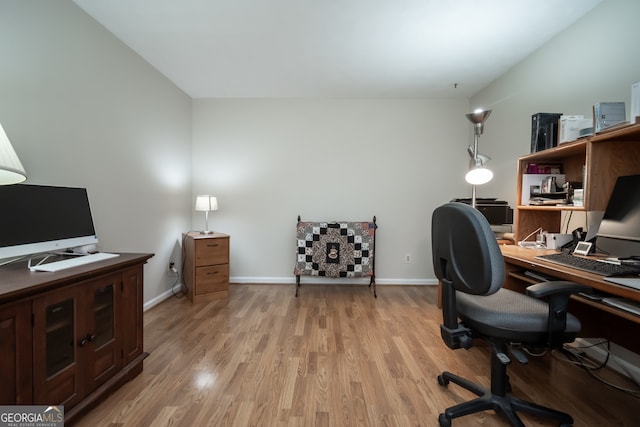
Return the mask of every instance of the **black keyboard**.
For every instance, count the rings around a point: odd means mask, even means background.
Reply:
[[[566,253],[557,253],[553,254],[536,256],[536,258],[542,260],[577,269],[593,273],[604,276],[632,275],[640,273],[640,268],[628,265],[619,265],[571,255]]]

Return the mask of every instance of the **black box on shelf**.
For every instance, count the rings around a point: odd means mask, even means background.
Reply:
[[[506,201],[498,200],[494,198],[478,198],[476,201],[476,209],[482,213],[486,218],[490,225],[496,225],[513,224],[513,210]],[[457,198],[450,201],[463,203],[471,205],[472,201],[470,198]]]
[[[558,140],[558,122],[563,113],[537,113],[532,116],[531,141],[531,153],[532,153],[557,146]]]

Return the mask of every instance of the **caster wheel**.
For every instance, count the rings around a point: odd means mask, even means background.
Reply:
[[[441,386],[446,386],[449,384],[449,380],[448,380],[442,375],[438,375],[437,378],[438,384]]]
[[[438,419],[440,427],[450,427],[451,425],[451,420],[446,417],[444,413],[443,413],[441,414],[440,414]]]

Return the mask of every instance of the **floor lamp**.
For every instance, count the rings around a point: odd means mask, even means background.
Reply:
[[[465,180],[472,185],[472,206],[476,208],[476,186],[484,184],[490,181],[493,177],[493,172],[488,169],[483,165],[491,158],[478,152],[478,143],[480,135],[483,133],[484,123],[490,115],[492,110],[485,111],[478,109],[472,113],[466,114],[467,119],[474,124],[474,142],[473,147],[469,146],[467,150],[471,158],[469,166],[469,170],[465,176]]]

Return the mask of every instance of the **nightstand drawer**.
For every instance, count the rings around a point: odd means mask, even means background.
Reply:
[[[223,264],[227,264],[229,261],[229,238],[217,238],[215,239],[200,239],[195,241],[195,266],[201,266]]]
[[[229,271],[229,264],[225,264],[221,265],[206,267],[200,267],[196,269],[196,282],[195,293],[196,295],[205,294],[218,291],[224,291],[228,289]]]

